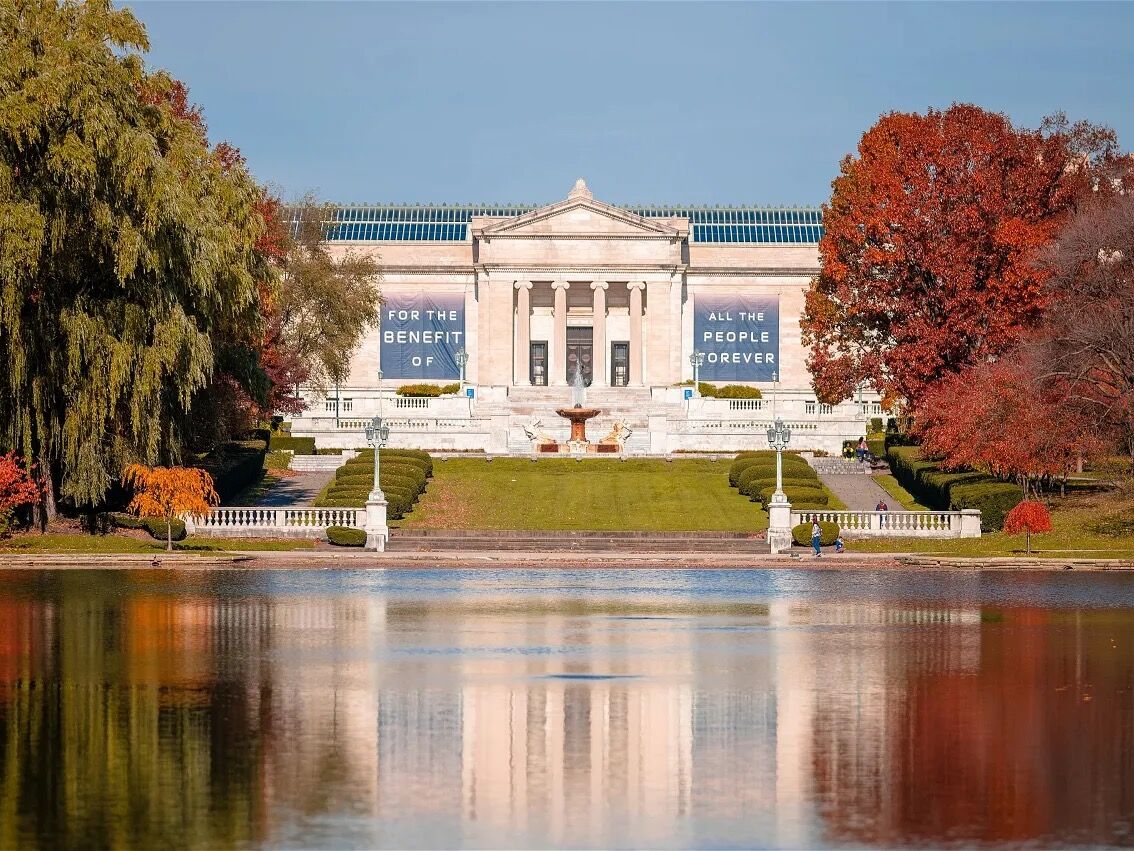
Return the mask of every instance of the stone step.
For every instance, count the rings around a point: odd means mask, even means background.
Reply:
[[[293,455],[288,465],[290,469],[301,472],[334,471],[346,463],[347,456],[339,455],[298,455]]]

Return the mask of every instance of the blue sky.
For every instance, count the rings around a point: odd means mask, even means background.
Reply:
[[[584,176],[599,199],[616,203],[815,204],[826,199],[839,162],[881,113],[968,101],[1006,113],[1017,123],[1033,126],[1055,109],[1113,126],[1127,149],[1133,144],[1134,3],[967,4],[519,3],[143,2],[129,4],[146,26],[151,40],[150,64],[171,70],[204,108],[213,140],[226,138],[243,150],[256,176],[292,198],[308,191],[338,202],[550,202],[564,197],[576,177]]]

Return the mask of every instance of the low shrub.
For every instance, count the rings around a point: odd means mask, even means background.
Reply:
[[[443,395],[452,395],[460,392],[461,386],[459,382],[442,385],[427,383],[421,383],[401,385],[395,391],[398,396],[419,397],[437,397]]]
[[[837,523],[825,521],[819,521],[821,533],[820,542],[822,546],[832,546],[840,535],[840,528]],[[792,528],[792,535],[794,543],[801,546],[811,546],[812,528],[813,522],[807,521]]]
[[[941,470],[934,462],[921,458],[919,448],[912,446],[891,446],[887,454],[893,474],[900,484],[922,504],[938,510],[979,509],[982,513],[982,531],[994,531],[1002,528],[1005,516],[1023,497],[1021,489],[1016,485],[979,472],[971,471],[952,472]]]
[[[369,487],[373,484],[373,474],[372,471],[368,473],[351,473],[347,475],[341,475],[336,476],[335,483],[336,486],[345,485],[357,485]]]
[[[872,417],[869,421],[869,427],[868,436],[874,434],[883,434],[883,421],[881,417]]]
[[[366,532],[360,529],[345,527],[337,527],[333,526],[327,528],[326,532],[328,541],[332,544],[338,546],[361,547],[365,545],[366,541]]]
[[[117,528],[138,529],[144,529],[155,539],[165,542],[167,535],[166,519],[149,517],[141,518],[122,513],[112,513],[110,519],[111,524]],[[185,523],[177,518],[173,518],[170,523],[171,536],[173,541],[180,541],[185,539],[187,535]]]
[[[433,458],[427,453],[419,450],[397,449],[387,449],[383,448],[380,457],[382,465],[395,460],[399,463],[414,463],[422,467],[425,471],[427,478],[432,476],[433,464]],[[356,457],[349,460],[347,464],[366,464],[373,468],[373,449],[364,449]]]
[[[877,438],[868,438],[867,442],[869,451],[873,457],[880,460],[884,460],[886,456],[886,450],[884,438],[879,437]]]
[[[728,384],[718,387],[703,383],[699,386],[700,394],[711,398],[734,399],[762,399],[761,389],[744,385],[734,384]],[[712,392],[703,392],[702,387],[712,388]]]
[[[306,455],[315,455],[315,437],[293,437],[289,434],[285,434],[278,431],[272,434],[268,444],[268,449],[273,452],[290,451],[295,454]]]
[[[804,487],[785,488],[784,492],[789,502],[813,505],[827,505],[829,497],[826,491],[819,487],[812,488]],[[752,501],[761,503],[766,510],[775,490],[774,486],[765,488],[750,497]]]

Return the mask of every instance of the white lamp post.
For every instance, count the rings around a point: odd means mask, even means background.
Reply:
[[[703,365],[705,357],[704,353],[695,349],[689,356],[689,361],[693,369],[693,397],[700,397],[699,386],[699,368]]]
[[[778,379],[778,373],[773,370],[772,377],[773,386],[772,391],[772,416],[775,421],[777,413],[776,408],[777,397]]]
[[[776,487],[768,506],[769,519],[768,540],[772,554],[790,550],[792,540],[791,521],[791,506],[783,490],[782,481],[782,453],[790,444],[791,431],[778,417],[767,433],[769,447],[776,451]]]
[[[366,549],[376,551],[384,551],[389,535],[387,520],[387,502],[380,485],[380,448],[387,442],[390,432],[389,426],[385,424],[381,416],[377,414],[365,428],[366,441],[374,450],[374,482],[366,503]]]
[[[461,388],[464,388],[466,377],[466,368],[469,358],[467,351],[462,346],[455,352],[455,358],[460,370],[460,380]]]

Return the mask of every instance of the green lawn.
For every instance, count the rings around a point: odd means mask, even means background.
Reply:
[[[924,511],[931,509],[917,502],[916,498],[901,485],[894,476],[887,474],[885,475],[873,475],[873,480],[889,494],[903,510],[916,511]]]
[[[1088,558],[1134,558],[1134,499],[1120,497],[1112,493],[1104,494],[1073,494],[1052,500],[1052,532],[1032,536],[1032,554],[1039,557],[1062,558],[1073,556]],[[934,539],[888,538],[853,540],[847,542],[848,552],[878,552],[1000,557],[1024,554],[1025,550],[1025,536],[996,532],[983,534],[980,539]]]
[[[588,459],[581,461],[562,459],[494,459],[454,458],[434,460],[434,475],[416,508],[398,525],[403,528],[551,530],[720,531],[753,531],[767,528],[767,515],[760,507],[728,486],[728,462],[703,459],[679,459],[669,462],[658,459]]]

